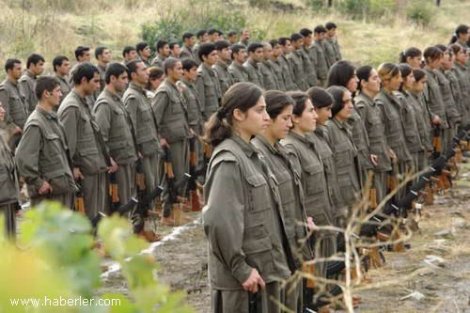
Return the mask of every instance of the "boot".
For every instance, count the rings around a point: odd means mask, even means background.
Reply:
[[[142,230],[141,232],[137,234],[137,235],[145,240],[150,243],[158,241],[160,241],[162,237],[161,236],[161,235],[151,230]]]

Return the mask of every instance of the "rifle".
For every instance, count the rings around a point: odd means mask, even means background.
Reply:
[[[110,206],[111,212],[117,212],[120,206],[120,201],[117,181],[116,174],[115,172],[109,174],[109,186]]]
[[[200,199],[196,189],[198,189],[197,182],[197,170],[198,158],[196,152],[196,148],[198,137],[194,136],[189,140],[190,156],[190,177],[188,183],[189,198],[191,202],[192,211],[201,211]]]
[[[442,151],[441,131],[441,130],[439,126],[435,126],[433,129],[433,133],[432,144],[434,149],[433,152],[433,157],[435,158],[439,157]]]
[[[84,196],[82,191],[81,180],[81,179],[76,182],[78,189],[75,195],[75,199],[74,204],[75,210],[85,215],[86,213],[84,201]]]
[[[248,311],[250,313],[257,313],[262,312],[261,307],[261,305],[260,296],[258,292],[254,293],[248,292],[249,296],[249,301],[248,306],[249,304]]]
[[[175,177],[171,161],[171,152],[169,147],[164,147],[164,154],[163,158],[164,164],[164,171],[168,186],[167,189],[170,196],[170,202],[173,204],[184,202],[184,198],[179,195],[178,188],[186,187],[190,177],[192,176],[187,173],[185,173],[182,181],[177,185],[176,185],[175,181]],[[187,193],[183,191],[182,195],[184,196]]]
[[[396,189],[398,185],[397,172],[397,165],[394,163],[392,163],[392,169],[389,173],[387,179],[387,186],[388,192],[391,192]]]

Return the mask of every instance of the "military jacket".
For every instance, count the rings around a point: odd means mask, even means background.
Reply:
[[[292,79],[293,81],[296,85],[298,90],[306,91],[309,87],[305,73],[304,65],[302,55],[302,50],[298,49],[287,56],[290,66],[292,75]]]
[[[96,137],[101,135],[100,130],[98,125],[94,119],[88,106],[85,98],[80,97],[76,91],[71,91],[62,103],[59,109],[58,114],[60,121],[64,126],[64,130],[72,160],[73,167],[78,167],[83,174],[89,174],[93,175],[107,171],[107,162],[104,152],[107,148],[102,146],[103,141]]]
[[[201,104],[204,120],[208,120],[213,113],[216,112],[219,107],[219,102],[222,96],[218,78],[214,70],[208,67],[203,63],[198,67],[198,77],[196,83],[197,92],[199,97],[199,100]]]
[[[194,57],[193,52],[191,48],[184,45],[183,46],[181,50],[180,58],[183,59],[187,58],[195,60],[194,59]]]
[[[304,71],[308,86],[310,87],[318,85],[317,76],[317,70],[315,65],[316,59],[315,61],[315,56],[311,53],[310,48],[306,48],[305,46],[296,51],[301,57],[303,64]]]
[[[169,143],[185,140],[189,137],[189,128],[185,103],[180,91],[175,84],[166,79],[159,87],[153,100],[152,101],[152,110],[156,121],[158,134]]]
[[[262,88],[263,88],[263,83],[262,85],[263,80],[262,75],[260,71],[258,63],[257,63],[252,60],[248,59],[243,65],[247,74],[248,78],[248,81],[253,83]]]
[[[315,224],[320,225],[331,225],[333,220],[333,214],[329,197],[324,165],[319,156],[314,142],[291,131],[286,139],[282,142],[296,161],[295,164],[298,172],[301,173],[301,179],[305,197],[305,205],[307,216],[312,217]]]
[[[457,106],[456,100],[452,92],[451,83],[442,70],[436,70],[435,72],[445,107],[446,114],[449,123],[453,126],[461,120],[461,116]]]
[[[183,96],[186,102],[187,106],[188,117],[188,121],[190,128],[194,130],[197,134],[201,135],[203,127],[203,120],[200,102],[198,96],[196,87],[193,83],[183,79],[177,83],[177,87],[181,87]]]
[[[312,253],[304,243],[308,235],[308,231],[306,227],[307,217],[304,205],[304,198],[301,181],[300,174],[294,167],[294,165],[288,156],[288,152],[285,147],[278,143],[273,146],[262,136],[258,136],[252,140],[252,144],[256,147],[263,156],[266,163],[274,175],[278,184],[281,202],[284,214],[287,237],[292,248],[295,252],[297,261],[300,265],[302,260],[309,259],[313,257]]]
[[[36,78],[32,73],[27,70],[21,77],[18,82],[18,84],[20,91],[24,96],[25,98],[26,106],[28,109],[28,114],[29,114],[34,110],[36,105],[38,101],[35,91],[36,83]]]
[[[325,81],[327,78],[328,73],[328,69],[329,69],[325,51],[325,46],[323,42],[317,41],[316,41],[311,48],[315,51],[316,55],[316,62],[314,65],[317,71],[317,76],[319,80],[321,80]]]
[[[268,169],[261,159],[253,146],[243,141],[240,137],[232,136],[221,143],[215,148],[208,166],[208,172],[204,191],[206,203],[202,215],[204,230],[209,242],[209,277],[212,288],[222,290],[242,290],[241,284],[250,276],[252,268],[256,268],[265,282],[268,283],[289,277],[290,273],[287,262],[286,251],[282,241],[286,239],[284,216],[274,175]]]
[[[162,69],[163,69],[163,64],[165,60],[166,59],[161,56],[162,55],[157,54],[157,56],[152,60],[151,65],[153,66],[157,66]]]
[[[352,207],[360,197],[360,193],[361,189],[360,184],[360,171],[357,158],[357,150],[353,142],[351,133],[346,122],[341,122],[334,117],[327,122],[328,135],[331,148],[333,152],[336,168],[340,192],[347,206]]]
[[[116,163],[124,165],[134,163],[137,159],[136,145],[134,141],[132,126],[127,112],[121,98],[117,95],[112,93],[107,89],[105,88],[98,98],[93,109],[93,114],[98,124],[109,155],[116,161]]]
[[[0,101],[3,105],[6,112],[5,115],[5,121],[6,125],[11,127],[13,125],[17,126],[23,129],[24,126],[29,114],[27,104],[23,95],[20,91],[18,85],[7,79],[2,82],[0,86]]]
[[[429,113],[424,103],[425,102],[419,99],[423,97],[422,96],[407,92],[405,96],[407,97],[408,102],[414,109],[416,113],[416,122],[421,143],[425,151],[432,151],[433,149],[431,137],[431,130],[432,128]]]
[[[370,145],[365,126],[355,104],[354,103],[354,108],[352,113],[350,117],[347,122],[351,128],[352,138],[353,142],[357,149],[359,165],[361,169],[366,170],[371,169],[373,166],[370,161],[370,154],[369,147]],[[365,183],[361,181],[361,186]]]
[[[76,188],[72,173],[70,157],[65,134],[63,127],[60,123],[55,112],[47,112],[38,106],[30,116],[27,121],[24,128],[24,132],[16,151],[16,159],[19,175],[23,177],[28,187],[28,195],[33,198],[39,196],[38,191],[45,180],[52,186],[52,195],[60,195],[74,192]]]
[[[234,84],[240,82],[247,82],[248,80],[248,75],[243,65],[241,65],[235,62],[233,62],[228,66],[228,71]]]
[[[282,70],[283,72],[283,70],[280,63],[277,61],[279,61],[279,57],[276,61],[270,60],[268,61],[271,68],[274,74],[279,90],[284,91],[286,91]]]
[[[329,69],[334,63],[338,61],[337,58],[333,44],[330,39],[326,39],[323,43],[324,43],[324,48],[325,56],[328,68]]]
[[[220,97],[218,98],[221,98],[233,83],[232,78],[228,71],[228,64],[225,63],[221,61],[218,61],[213,67],[213,69],[216,73],[218,80],[220,88]]]
[[[448,124],[446,112],[446,108],[441,92],[437,76],[436,71],[426,68],[422,69],[426,72],[427,82],[426,87],[424,93],[424,97],[426,102],[429,109],[433,115],[437,115],[441,120],[441,128],[448,128]]]
[[[410,153],[415,153],[424,151],[424,147],[420,140],[417,118],[418,113],[415,108],[410,102],[411,95],[404,91],[402,92],[396,92],[395,96],[401,101],[401,117],[404,125],[403,129],[407,148]]]
[[[262,84],[264,89],[267,90],[280,90],[275,73],[273,70],[269,61],[264,61],[260,63],[259,64],[259,68],[262,78]]]
[[[377,166],[374,167],[374,171],[380,172],[391,171],[391,160],[389,156],[387,141],[385,132],[385,128],[383,110],[381,107],[384,104],[376,102],[363,93],[359,93],[354,99],[356,109],[359,114],[360,115],[365,127],[369,142],[369,150],[370,154],[375,154],[378,158]]]
[[[19,196],[19,190],[18,183],[16,166],[13,153],[11,151],[8,145],[8,131],[0,128],[0,206],[2,206],[18,202]]]
[[[162,152],[159,142],[159,138],[157,131],[155,119],[152,110],[150,102],[145,93],[144,89],[133,82],[131,82],[128,87],[123,96],[123,101],[127,112],[132,123],[137,147],[139,152],[144,156],[151,156]]]
[[[389,94],[383,90],[376,96],[375,100],[380,108],[382,109],[383,119],[385,127],[385,133],[388,145],[395,153],[399,162],[407,162],[411,161],[411,157],[407,148],[405,139],[403,122],[401,116],[402,107],[395,95]]]
[[[280,56],[276,62],[277,63],[278,63],[281,68],[283,81],[285,86],[285,90],[290,91],[297,90],[298,88],[294,81],[293,76],[291,65],[286,56],[282,55],[283,56]]]
[[[54,75],[54,76],[59,82],[62,95],[61,102],[62,103],[63,101],[70,92],[71,90],[71,88],[67,81],[67,78],[59,76],[60,75]]]

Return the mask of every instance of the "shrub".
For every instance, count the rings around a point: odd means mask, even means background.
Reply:
[[[433,16],[434,16],[436,12],[436,8],[430,3],[426,1],[413,1],[407,8],[407,18],[418,25],[425,26],[429,25]]]
[[[340,10],[344,13],[350,16],[354,19],[361,19],[378,18],[383,16],[394,12],[397,10],[397,6],[394,0],[343,0],[340,5]]]

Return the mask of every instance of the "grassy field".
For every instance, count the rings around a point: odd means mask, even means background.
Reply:
[[[203,1],[199,0],[113,0],[0,0],[0,66],[9,57],[15,56],[24,59],[32,52],[42,53],[49,62],[55,55],[64,54],[73,58],[73,49],[80,44],[92,46],[105,45],[111,48],[116,59],[121,59],[121,49],[126,45],[133,45],[142,39],[142,25],[164,18],[170,18],[185,10],[189,15],[185,20],[186,25],[196,25],[206,18],[212,8],[216,7],[227,16],[234,8],[241,14],[249,28],[266,35],[267,39],[288,35],[302,27],[313,27],[331,20],[336,22],[339,27],[339,40],[342,46],[344,57],[358,64],[370,63],[376,65],[385,61],[397,61],[398,52],[410,46],[423,48],[428,45],[448,42],[451,34],[458,24],[470,21],[470,1],[460,0],[443,0],[442,6],[432,12],[431,23],[425,27],[414,24],[407,19],[405,6],[420,0],[386,0],[397,2],[398,10],[393,13],[387,13],[373,19],[352,19],[342,13],[336,8],[315,11],[306,5],[304,0],[282,0],[269,3],[263,8],[252,7],[246,0]]]

